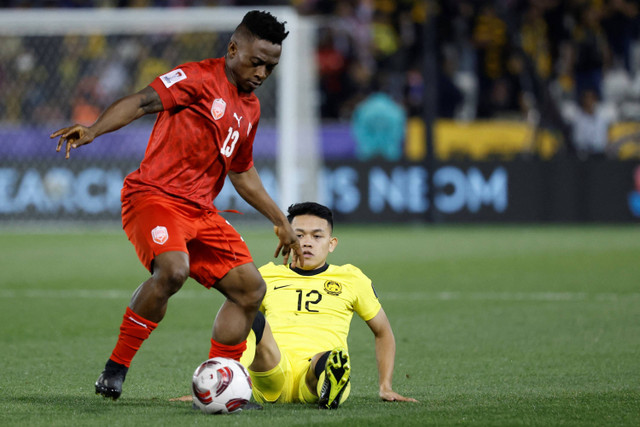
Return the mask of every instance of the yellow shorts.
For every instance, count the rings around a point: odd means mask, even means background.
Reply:
[[[253,384],[253,395],[256,400],[261,403],[314,403],[318,401],[318,397],[313,394],[307,387],[305,378],[310,365],[310,358],[292,354],[286,352],[281,350],[281,359],[278,365],[269,371],[265,372],[257,372],[249,371]]]

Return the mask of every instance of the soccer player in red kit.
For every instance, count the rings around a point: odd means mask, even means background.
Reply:
[[[260,116],[259,100],[253,92],[272,72],[279,60],[283,41],[288,34],[284,25],[268,12],[252,11],[247,13],[232,35],[224,57],[184,64],[157,78],[141,91],[123,98],[110,105],[90,127],[75,125],[54,132],[50,138],[59,137],[57,152],[64,146],[67,159],[71,150],[91,142],[98,136],[118,129],[146,114],[159,113],[140,167],[126,177],[122,191],[122,225],[139,258],[152,275],[134,293],[124,315],[116,345],[95,385],[96,393],[116,399],[120,396],[127,371],[136,352],[165,315],[169,298],[178,291],[189,276],[207,288],[214,287],[226,297],[214,321],[209,357],[221,356],[239,359],[246,347],[246,339],[265,292],[265,285],[242,238],[226,220],[219,215],[213,203],[227,176],[240,195],[274,224],[279,240],[275,255],[282,253],[286,264],[290,255],[294,263],[304,264],[298,240],[286,217],[266,192],[253,164],[252,147]]]

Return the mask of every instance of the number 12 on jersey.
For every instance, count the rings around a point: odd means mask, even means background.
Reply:
[[[322,299],[322,294],[316,290],[313,290],[304,295],[302,290],[295,290],[298,294],[298,300],[297,311],[303,311],[303,302],[304,304],[304,310],[307,312],[319,312],[319,310],[316,310],[310,307],[311,305],[315,305],[319,303]]]

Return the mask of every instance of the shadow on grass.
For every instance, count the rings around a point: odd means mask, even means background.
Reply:
[[[44,412],[48,409],[62,413],[66,412],[81,413],[92,413],[109,412],[113,410],[142,411],[151,410],[155,411],[162,410],[179,411],[185,413],[195,412],[192,408],[190,403],[180,402],[171,402],[166,399],[157,397],[145,398],[128,397],[114,400],[96,395],[60,394],[54,395],[44,395],[35,393],[18,396],[0,396],[0,406],[9,409],[13,408],[19,412],[21,407],[31,410],[35,407]]]

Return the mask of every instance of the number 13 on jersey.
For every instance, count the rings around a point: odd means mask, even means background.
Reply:
[[[228,128],[228,134],[220,151],[225,157],[230,157],[232,153],[239,138],[239,134],[238,130],[235,130],[231,127]]]

